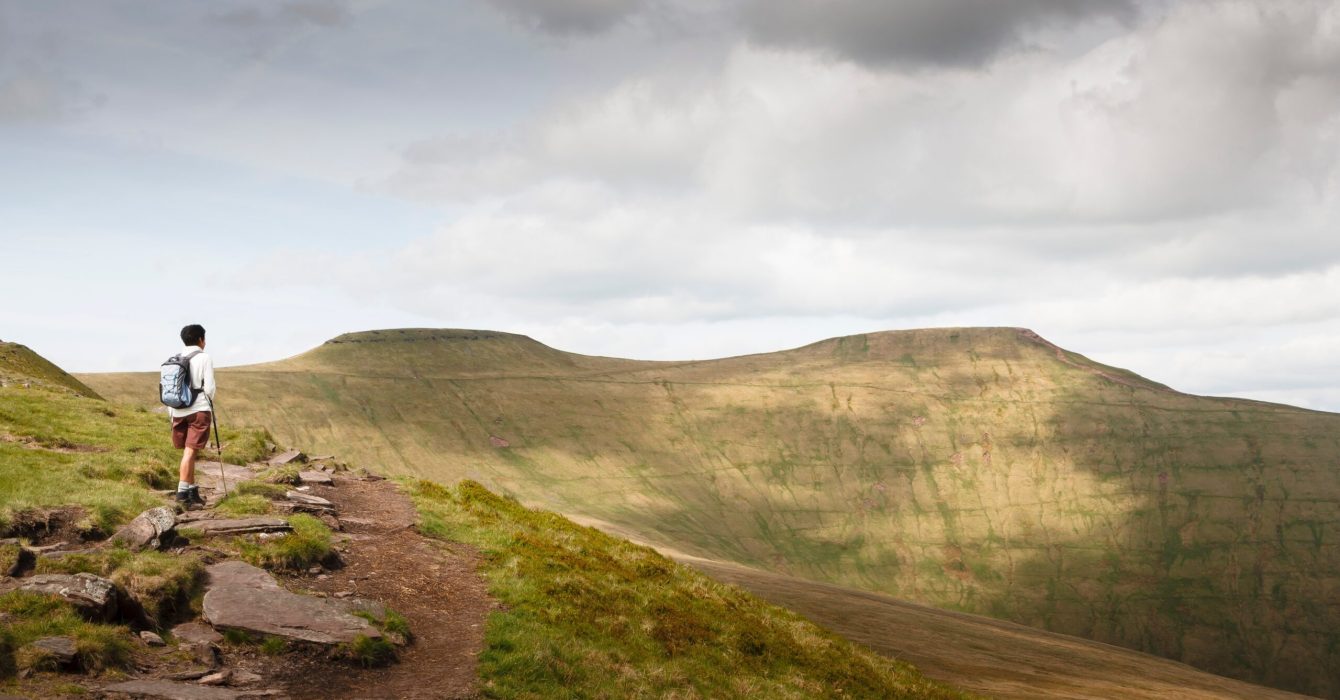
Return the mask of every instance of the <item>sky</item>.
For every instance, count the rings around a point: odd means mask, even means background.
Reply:
[[[176,350],[179,327],[202,322],[218,365],[280,360],[344,332],[397,326],[510,330],[572,352],[651,359],[698,359],[783,349],[838,335],[913,327],[1024,326],[1065,347],[1192,393],[1240,396],[1340,412],[1340,3],[1302,0],[578,0],[161,2],[0,0],[0,339],[24,343],[71,371],[151,370]]]

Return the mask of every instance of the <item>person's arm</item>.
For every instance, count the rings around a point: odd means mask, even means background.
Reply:
[[[204,392],[211,400],[215,397],[216,387],[212,358],[207,355],[203,358],[202,377],[203,377],[202,388]]]

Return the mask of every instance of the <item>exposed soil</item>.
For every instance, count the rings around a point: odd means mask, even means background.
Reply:
[[[411,502],[392,482],[338,479],[334,487],[314,486],[310,492],[335,503],[344,531],[336,539],[346,541],[343,568],[320,575],[291,578],[284,583],[292,590],[303,589],[333,595],[340,593],[380,601],[407,618],[415,641],[403,650],[398,664],[373,670],[331,665],[322,659],[280,658],[269,675],[290,679],[286,689],[293,698],[477,698],[476,658],[483,646],[485,618],[494,605],[477,570],[478,552],[468,545],[443,543],[423,537],[414,529],[415,511]],[[293,668],[293,664],[320,666],[316,668]]]
[[[58,542],[82,542],[96,539],[105,535],[95,529],[91,530],[86,527],[87,510],[78,506],[59,506],[61,507],[31,508],[15,512],[7,526],[0,531],[0,537],[18,537],[27,539],[32,545],[42,546]]]

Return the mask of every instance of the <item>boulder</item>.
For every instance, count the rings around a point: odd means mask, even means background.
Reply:
[[[156,549],[171,539],[171,534],[176,523],[176,514],[174,510],[163,505],[145,511],[124,526],[112,536],[111,541],[136,551],[151,548]]]
[[[253,517],[237,519],[217,519],[195,520],[190,522],[188,527],[207,537],[215,536],[258,533],[286,532],[291,530],[289,524],[281,518],[269,517]]]
[[[288,639],[326,645],[350,642],[359,636],[381,638],[380,632],[364,618],[351,614],[354,610],[377,605],[363,601],[345,600],[337,601],[292,593],[282,588],[268,572],[240,561],[226,561],[210,566],[207,571],[209,578],[203,604],[205,619],[217,628],[242,630],[251,633],[280,636]]]
[[[57,596],[71,603],[85,617],[93,621],[110,621],[114,618],[118,609],[118,598],[115,585],[107,579],[89,573],[69,574],[43,574],[21,579],[11,579],[0,583],[0,593],[20,590]]]
[[[293,463],[307,463],[307,456],[298,450],[289,450],[273,456],[268,460],[268,464],[275,466],[281,466]]]

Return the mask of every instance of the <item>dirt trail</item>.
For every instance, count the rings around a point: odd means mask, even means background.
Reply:
[[[399,663],[379,670],[323,666],[318,670],[284,669],[292,680],[286,689],[293,698],[357,698],[436,699],[477,697],[477,655],[482,650],[486,615],[494,606],[477,571],[478,553],[468,545],[443,543],[423,537],[413,527],[416,512],[411,501],[392,482],[338,479],[333,487],[314,486],[310,492],[334,502],[345,532],[337,534],[337,541],[347,540],[346,567],[329,573],[327,578],[299,577],[288,581],[291,588],[304,588],[332,595],[345,593],[382,602],[406,617],[415,641],[402,652]]]

